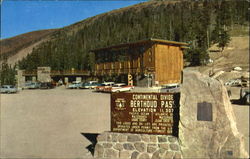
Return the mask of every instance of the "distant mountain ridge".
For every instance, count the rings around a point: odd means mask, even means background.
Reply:
[[[49,66],[56,70],[61,70],[74,68],[77,69],[93,69],[94,58],[90,51],[92,49],[98,48],[150,38],[156,38],[177,41],[189,42],[191,46],[207,49],[211,45],[215,43],[219,32],[216,32],[216,28],[226,28],[230,31],[235,25],[240,26],[248,26],[247,10],[248,2],[244,1],[225,0],[219,1],[197,1],[179,0],[177,1],[151,1],[142,3],[94,16],[66,27],[58,29],[46,31],[39,31],[35,33],[28,33],[28,40],[19,45],[18,42],[26,34],[9,39],[1,40],[1,55],[7,56],[10,64],[18,63],[20,69],[25,69],[32,70],[39,66]]]

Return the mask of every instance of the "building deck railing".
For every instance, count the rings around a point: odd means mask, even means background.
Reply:
[[[63,70],[65,71],[52,70],[50,73],[51,76],[63,76],[78,75],[90,75],[90,71],[82,70]],[[36,76],[37,74],[37,70],[27,71],[26,69],[23,73],[24,76]]]
[[[125,74],[133,74],[144,73],[153,72],[154,70],[154,68],[150,68],[146,67],[148,68],[130,68],[112,69],[99,69],[94,71],[93,74],[97,76],[107,75],[111,75],[116,74],[116,75]],[[83,70],[66,70],[62,71],[56,70],[51,70],[50,75],[53,76],[89,76],[91,75],[91,71]],[[37,76],[37,70],[27,71],[26,70],[23,72],[23,76]]]
[[[100,76],[104,75],[121,74],[132,74],[145,73],[154,72],[155,69],[153,68],[123,68],[121,69],[105,69],[95,70],[95,75],[98,75],[96,76],[100,75]]]
[[[23,70],[23,76],[36,76],[37,75],[37,71],[35,70],[29,71],[25,70],[24,72]]]
[[[90,71],[82,70],[68,70],[60,71],[52,70],[51,72],[51,76],[56,76],[63,75],[61,76],[74,75],[90,75]]]

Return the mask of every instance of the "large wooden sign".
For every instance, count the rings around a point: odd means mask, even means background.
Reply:
[[[168,93],[111,93],[111,131],[114,132],[140,133],[151,134],[156,134],[173,135],[176,127],[178,127],[178,120],[178,107],[179,99],[175,97],[178,94]]]

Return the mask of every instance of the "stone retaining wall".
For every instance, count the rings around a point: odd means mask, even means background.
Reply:
[[[101,134],[97,138],[97,143],[95,147],[95,151],[94,156],[100,159],[104,158],[113,159],[117,158],[118,159],[162,159],[183,158],[180,150],[179,143],[176,137],[169,135],[154,135],[140,134],[120,133],[106,132]]]

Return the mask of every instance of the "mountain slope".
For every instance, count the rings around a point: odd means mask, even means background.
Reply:
[[[230,29],[235,24],[243,26],[247,24],[247,2],[241,1],[213,1],[209,2],[187,1],[151,1],[116,10],[95,16],[69,26],[57,30],[41,40],[40,43],[34,43],[25,49],[19,50],[16,55],[9,58],[9,62],[13,64],[27,55],[27,57],[18,63],[20,68],[29,70],[34,69],[39,66],[50,66],[56,70],[61,70],[74,68],[77,69],[93,69],[94,58],[90,51],[92,49],[123,43],[130,42],[150,38],[157,38],[169,40],[189,42],[194,47],[203,47],[206,49],[215,42],[217,34],[214,31],[214,26],[220,27],[224,26]],[[18,56],[19,53],[23,55],[25,56]]]
[[[7,58],[11,58],[12,57],[17,55],[15,54],[19,54],[19,51],[31,46],[40,41],[44,41],[45,38],[55,32],[55,29],[52,29],[48,30],[43,30],[31,32],[23,34],[10,38],[1,40],[0,43],[1,49],[0,53],[1,57],[1,59]],[[14,61],[9,64],[13,64],[17,61]],[[22,56],[25,57],[28,55],[26,54]],[[23,55],[19,55],[17,56],[21,56]],[[21,52],[20,54],[22,54]]]
[[[213,73],[218,74],[217,80],[218,79],[219,79],[225,82],[226,82],[231,79],[239,78],[242,76],[249,77],[249,36],[240,36],[236,37],[232,37],[230,42],[223,52],[217,51],[219,52],[211,52],[209,55],[213,62],[205,66],[195,67],[190,67],[184,68],[190,70],[195,70],[207,75],[212,71]],[[232,70],[236,67],[239,67],[243,69],[240,71],[236,71]],[[216,44],[211,47],[211,50],[220,50],[216,48]]]

